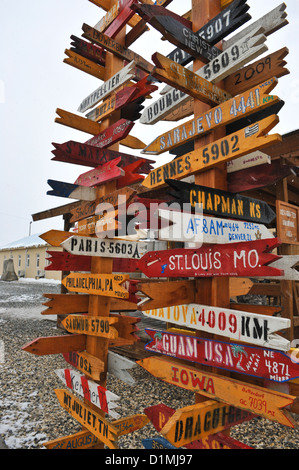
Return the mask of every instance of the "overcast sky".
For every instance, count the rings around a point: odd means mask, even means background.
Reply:
[[[1,227],[0,236],[0,246],[27,236],[29,232],[32,214],[68,203],[74,200],[47,196],[49,178],[72,183],[89,168],[51,161],[53,148],[52,142],[63,143],[69,140],[84,142],[92,136],[54,122],[57,107],[75,113],[81,101],[101,84],[99,80],[63,63],[65,49],[70,47],[70,35],[81,36],[83,22],[93,26],[102,18],[105,12],[87,0],[1,0],[0,35],[1,40],[0,77],[0,119],[1,141],[0,204]],[[299,0],[287,0],[287,9],[289,24],[267,38],[268,54],[286,46],[290,52],[287,59],[290,74],[280,79],[278,85],[273,92],[287,103],[279,114],[280,123],[272,132],[284,134],[299,128],[297,117],[299,102],[299,63],[298,56]],[[150,26],[150,30],[129,47],[150,61],[154,51],[166,54],[175,48],[166,41],[160,41],[161,35]],[[148,126],[136,123],[131,133],[147,144],[160,134],[175,125],[167,123]],[[281,2],[270,0],[248,0],[252,22],[278,6]],[[41,233],[54,228],[63,229],[62,216],[31,224],[31,233]],[[181,15],[191,7],[191,1],[173,0],[168,8]],[[157,167],[169,160],[168,153],[157,157]],[[139,156],[138,152],[120,146],[121,151]],[[156,92],[154,100],[160,95]]]

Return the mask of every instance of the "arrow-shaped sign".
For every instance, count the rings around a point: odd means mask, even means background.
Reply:
[[[128,371],[136,367],[137,365],[135,361],[134,362],[125,357],[119,355],[112,351],[108,351],[108,373],[112,374],[120,380],[124,382],[129,385],[135,385],[135,380]]]
[[[278,134],[268,135],[269,131],[279,122],[278,116],[273,115],[241,130],[198,149],[179,157],[153,170],[147,175],[142,184],[145,188],[152,189],[166,185],[165,180],[170,178],[175,179],[181,179],[192,174],[210,169],[219,164],[230,161],[258,149],[262,149],[276,142],[281,141],[282,137]]]
[[[65,49],[65,53],[67,57],[63,61],[63,62],[95,77],[100,80],[104,80],[105,74],[105,67],[93,61],[88,58],[76,53],[73,50]]]
[[[116,122],[103,131],[97,134],[86,142],[86,144],[95,146],[100,148],[104,148],[108,147],[117,142],[125,138],[129,133],[134,126],[134,122],[125,119],[121,119]],[[95,124],[99,125],[100,124],[94,123]]]
[[[68,332],[73,333],[83,334],[100,337],[112,339],[118,338],[118,334],[117,329],[110,325],[114,325],[118,321],[116,317],[99,317],[83,315],[74,315],[69,315],[62,320],[62,325]]]
[[[94,434],[97,438],[111,449],[117,448],[115,441],[116,441],[118,433],[117,429],[109,422],[98,413],[93,410],[72,394],[66,390],[60,389],[55,389],[55,393],[61,406],[67,411],[83,426]]]
[[[146,242],[139,242],[111,239],[99,239],[92,237],[82,237],[74,235],[63,242],[61,245],[66,251],[75,255],[92,256],[106,257],[119,258],[140,259],[142,255],[148,251],[150,245]]]
[[[238,194],[229,193],[229,192],[181,181],[171,180],[166,180],[167,184],[176,192],[171,192],[179,202],[182,209],[185,204],[189,204],[192,209],[200,212],[201,210],[205,213],[215,215],[235,218],[252,222],[259,222],[265,224],[271,223],[275,219],[276,215],[270,206],[266,202],[251,198]]]
[[[96,168],[82,174],[76,179],[75,184],[83,186],[92,187],[117,179],[124,176],[125,172],[123,169],[118,167],[121,157],[119,157],[102,165],[101,165]]]
[[[46,254],[50,256],[45,259],[48,261],[48,265],[45,268],[45,270],[53,271],[51,270],[59,271],[81,271],[86,272],[91,271],[91,265],[92,259],[85,256],[72,255],[66,252],[54,251],[48,250]]]
[[[81,200],[86,201],[94,201],[96,198],[96,189],[74,184],[59,181],[50,179],[46,182],[52,187],[53,190],[47,191],[47,195],[49,195],[68,198]]]
[[[186,212],[172,211],[164,209],[157,209],[158,216],[170,223],[158,230],[157,238],[160,240],[171,241],[189,242],[194,243],[212,243],[216,244],[235,243],[242,241],[256,240],[273,238],[274,236],[265,225],[251,222],[246,222],[237,220],[223,219],[200,215],[192,214]]]
[[[258,111],[265,109],[274,104],[280,102],[279,98],[274,95],[268,95],[279,82],[275,77],[265,82],[261,83],[240,95],[225,102],[202,114],[196,118],[182,124],[169,131],[162,134],[145,147],[142,153],[159,155],[164,152],[172,150],[188,142],[192,141],[197,137],[201,137],[211,131],[234,122],[242,118],[249,116]]]
[[[299,255],[284,255],[278,260],[274,261],[271,265],[271,267],[273,267],[277,269],[282,270],[284,274],[276,278],[280,280],[299,281],[299,270],[297,269],[299,262]],[[265,279],[269,278],[266,275]]]
[[[119,413],[113,410],[119,406],[115,401],[120,399],[120,397],[108,390],[94,382],[89,380],[84,376],[80,374],[76,371],[72,369],[58,369],[54,371],[61,381],[69,388],[80,395],[93,404],[107,413],[107,414],[116,419],[120,417]]]
[[[294,428],[296,423],[288,411],[282,409],[293,404],[296,397],[284,394],[274,391],[270,391],[262,387],[256,386],[227,377],[223,377],[209,372],[203,372],[193,367],[186,365],[182,365],[175,360],[155,357],[150,357],[136,362],[155,377],[160,379],[166,382],[216,400],[236,407],[289,427]]]
[[[267,50],[267,46],[263,44],[266,38],[262,33],[262,29],[257,29],[234,45],[229,49],[223,52],[217,57],[194,73],[210,82],[214,83],[226,77],[230,74],[258,56]],[[164,117],[180,105],[184,104],[191,99],[190,95],[182,92],[180,94],[174,89],[167,88],[167,92],[155,102],[145,109],[141,117],[140,122],[147,124],[153,124]],[[156,111],[163,109],[162,114]]]
[[[129,279],[129,275],[113,274],[109,274],[71,273],[62,280],[62,284],[71,292],[75,292],[88,293],[93,295],[97,295],[113,297],[124,299],[129,298],[129,292],[120,284]]]
[[[285,353],[277,350],[264,348],[243,344],[228,342],[194,336],[196,335],[194,331],[172,329],[167,331],[148,329],[144,330],[151,339],[145,346],[146,350],[156,353],[209,366],[227,370],[280,383],[285,382],[299,378],[299,363],[293,359],[298,353],[298,349],[291,350]]]
[[[132,60],[128,65],[123,68],[105,82],[92,93],[85,98],[78,107],[78,111],[82,113],[93,107],[102,100],[110,94],[110,93],[118,88],[126,82],[134,78],[134,69],[135,65]]]
[[[85,41],[81,38],[79,38],[75,35],[71,35],[71,50],[101,65],[105,66],[106,57],[106,53],[105,49],[89,42]]]
[[[187,304],[170,307],[160,308],[141,312],[146,316],[150,318],[154,318],[160,321],[172,323],[178,325],[227,337],[240,341],[280,350],[287,351],[290,349],[290,342],[281,336],[274,333],[280,330],[284,330],[290,327],[291,323],[290,319],[275,317],[230,309],[206,306],[197,304]]]
[[[244,242],[218,244],[204,246],[200,248],[180,248],[146,253],[138,262],[139,269],[148,277],[205,277],[222,276],[259,277],[270,276],[274,278],[283,275],[282,271],[268,264],[280,259],[280,256],[270,253],[270,251],[280,245],[279,239],[274,238],[263,240],[259,240]]]

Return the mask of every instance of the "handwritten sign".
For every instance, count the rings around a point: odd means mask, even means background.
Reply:
[[[166,185],[165,180],[170,178],[177,179],[181,179],[192,174],[210,169],[220,163],[224,163],[249,153],[255,150],[264,148],[276,142],[282,141],[280,134],[269,135],[268,133],[278,122],[278,117],[274,115],[258,122],[239,131],[214,142],[175,159],[168,163],[153,170],[144,180],[142,184],[145,188],[152,189]]]
[[[148,351],[197,363],[255,377],[259,377],[276,382],[287,382],[299,378],[299,359],[295,360],[298,353],[296,349],[285,352],[252,346],[246,344],[230,343],[213,339],[195,337],[194,331],[180,330],[172,329],[167,331],[150,329],[146,328],[145,331],[151,339],[144,347]]]
[[[76,179],[75,184],[83,186],[91,187],[105,183],[121,177],[125,174],[124,170],[118,167],[118,163],[120,162],[120,157],[119,157],[100,166],[87,172],[82,174]]]
[[[124,282],[129,279],[129,275],[123,275],[119,274],[115,275],[111,274],[95,274],[71,273],[62,280],[62,284],[71,292],[79,292],[105,296],[121,298],[125,299],[129,297],[129,294],[127,290],[120,285]]]
[[[274,238],[273,234],[269,231],[265,225],[256,223],[235,220],[223,219],[212,217],[206,217],[202,215],[190,214],[186,212],[172,211],[164,209],[158,209],[159,217],[170,222],[167,227],[159,228],[157,238],[161,240],[207,243],[212,243],[219,244],[253,240],[267,239]]]
[[[151,310],[141,312],[146,316],[161,321],[172,323],[178,325],[232,338],[236,340],[280,350],[287,351],[290,349],[290,342],[281,336],[274,333],[280,330],[284,330],[291,325],[290,319],[282,318],[236,310],[217,307],[212,307],[196,304],[185,304]],[[196,338],[193,343],[196,344]]]
[[[105,75],[105,68],[101,65],[97,63],[93,62],[93,60],[88,59],[88,58],[78,54],[72,50],[66,49],[65,52],[67,58],[64,59],[63,62],[95,77],[98,79],[103,80]]]
[[[64,319],[62,321],[62,325],[68,332],[73,333],[77,333],[100,337],[105,338],[109,338],[114,339],[118,337],[118,333],[116,329],[110,325],[117,323],[117,318],[105,317],[98,317],[82,315],[69,315]]]
[[[183,365],[172,359],[167,359],[155,357],[150,357],[137,362],[137,363],[154,376],[168,383],[220,401],[279,423],[286,426],[294,428],[296,423],[287,411],[282,409],[292,404],[296,397],[272,391],[237,380],[221,376],[208,372],[203,372],[191,366]]]
[[[95,435],[99,440],[107,445],[111,449],[116,449],[116,441],[118,433],[115,427],[99,414],[79,400],[72,394],[66,390],[60,389],[55,389],[55,393],[61,406],[67,411],[83,426]]]
[[[115,123],[110,126],[102,132],[97,132],[93,138],[89,139],[86,143],[89,145],[93,145],[100,148],[105,148],[125,138],[129,133],[134,126],[134,122],[126,119],[120,119]],[[99,124],[95,123],[96,124],[99,126]]]
[[[120,399],[118,395],[115,394],[94,382],[89,380],[84,376],[80,374],[76,371],[72,369],[58,369],[54,372],[64,384],[66,386],[83,397],[90,402],[107,413],[107,414],[116,419],[120,416],[115,410],[119,405],[115,401]]]
[[[292,244],[299,244],[299,208],[294,205],[286,203],[287,202],[276,200],[277,225],[277,236],[281,239],[283,243]]]
[[[71,50],[91,60],[96,63],[98,63],[101,65],[105,65],[106,57],[106,53],[105,49],[89,42],[85,41],[81,38],[79,38],[75,35],[71,35]]]
[[[173,180],[166,180],[167,184],[176,191],[173,194],[178,200],[182,208],[184,204],[189,204],[192,209],[196,211],[202,210],[204,213],[228,217],[266,224],[270,223],[275,219],[276,215],[269,205],[263,201],[237,194],[230,193],[225,191],[185,182]]]

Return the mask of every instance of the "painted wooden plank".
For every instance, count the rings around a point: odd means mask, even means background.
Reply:
[[[186,304],[184,305],[161,308],[141,312],[146,316],[161,321],[167,322],[186,327],[231,338],[235,340],[284,351],[290,350],[290,342],[280,335],[276,334],[276,332],[290,327],[291,323],[289,319],[264,315],[217,307],[213,307],[196,304]]]
[[[71,50],[85,57],[94,62],[104,66],[106,59],[106,53],[105,49],[82,39],[74,35],[71,35]]]
[[[144,176],[140,174],[141,172],[141,168],[144,162],[141,160],[142,161],[137,161],[130,164],[123,168],[124,170],[124,175],[120,177],[117,181],[117,188],[123,188],[136,183],[140,182],[144,180]]]
[[[31,341],[23,346],[22,350],[26,352],[40,356],[45,355],[57,354],[67,352],[85,349],[86,339],[85,335],[64,335],[45,337],[36,338],[35,340]]]
[[[150,422],[148,418],[145,414],[139,413],[128,417],[122,418],[112,422],[113,426],[117,429],[118,433],[118,436],[123,436],[141,429]]]
[[[195,301],[195,280],[181,280],[179,281],[170,281],[166,282],[162,281],[154,282],[155,281],[147,282],[139,282],[137,285],[137,289],[143,297],[141,301],[138,304],[138,310],[148,310],[163,307],[173,306],[175,302],[178,305],[182,303],[191,303]]]
[[[110,416],[116,419],[121,416],[114,410],[120,405],[114,402],[120,399],[120,397],[112,392],[92,381],[85,379],[87,378],[76,371],[72,369],[56,369],[55,372],[58,377],[64,384],[66,386],[102,410]]]
[[[120,119],[115,123],[110,126],[102,132],[98,132],[90,139],[86,143],[86,144],[95,146],[100,148],[104,148],[108,147],[117,142],[124,139],[129,133],[132,129],[134,125],[134,122],[124,119]],[[98,125],[99,127],[100,125],[96,123],[93,123]]]
[[[90,1],[94,4],[107,12],[111,9],[111,5],[110,0],[88,0]],[[134,16],[134,17],[129,20],[128,24],[132,27],[134,27],[139,21],[139,19],[137,15]],[[171,0],[166,0],[165,4],[166,2],[170,3]],[[163,2],[163,0],[158,0],[158,2]],[[124,3],[125,2],[121,1],[121,4],[124,5]],[[224,1],[230,1],[228,0],[221,0]]]
[[[247,154],[258,149],[262,149],[273,143],[281,141],[282,137],[278,134],[271,135],[267,133],[280,121],[276,115],[264,119],[233,134],[232,134],[191,152],[151,171],[146,177],[142,183],[145,188],[152,189],[166,185],[165,180],[170,178],[177,179],[181,179],[187,176],[215,167],[217,164],[227,162]]]
[[[285,47],[277,51],[264,57],[260,58],[256,61],[234,72],[224,79],[224,88],[229,92],[235,95],[242,93],[250,88],[268,80],[275,76],[277,78],[284,76],[290,73],[288,69],[284,67],[287,63],[284,59],[288,53],[288,49]]]
[[[113,93],[107,98],[98,106],[86,114],[87,118],[97,122],[101,121],[123,107],[130,102],[136,91],[133,87],[126,87],[119,91]]]
[[[84,256],[74,256],[68,253],[48,250],[46,259],[49,264],[45,266],[45,270],[50,271],[82,271],[87,272],[91,270],[91,258]]]
[[[172,211],[165,209],[158,209],[157,212],[160,217],[166,221],[168,221],[167,225],[158,230],[157,238],[160,240],[171,241],[176,241],[196,243],[212,243],[216,244],[235,243],[242,241],[270,239],[275,237],[265,225],[252,222],[248,222],[232,219],[223,219],[216,217],[192,214],[186,212]]]
[[[232,161],[227,164],[227,172],[229,173],[242,170],[242,169],[249,168],[265,164],[270,164],[271,162],[271,157],[263,152],[257,151],[256,151],[249,154],[239,158]]]
[[[93,92],[83,99],[79,106],[77,110],[82,113],[93,107],[106,97],[113,91],[114,91],[122,85],[134,77],[134,69],[135,65],[132,60],[130,63],[106,81],[99,87]]]
[[[277,236],[281,239],[282,243],[285,243],[293,245],[299,245],[299,207],[280,200],[276,200],[277,226]]]
[[[250,447],[224,434],[218,432],[218,433],[210,435],[202,439],[185,444],[184,447],[187,449],[249,449]],[[165,405],[162,403],[151,407],[147,407],[144,411],[147,415],[151,421],[156,430],[160,432],[161,430],[173,415],[176,410]],[[251,419],[252,415],[248,415],[244,414],[244,421]]]
[[[127,0],[126,4],[122,10],[120,11],[118,15],[109,26],[105,31],[105,34],[111,38],[113,38],[126,26],[129,21],[135,14],[135,13],[131,8],[134,3],[138,0]]]
[[[180,204],[181,208],[187,208],[189,204],[192,209],[209,214],[245,220],[252,222],[258,222],[264,224],[269,224],[275,219],[276,215],[270,206],[263,201],[237,194],[229,193],[229,192],[204,186],[173,180],[166,180],[167,184],[175,191],[174,195]]]
[[[250,291],[253,285],[253,283],[250,279],[246,278],[233,278],[233,277],[229,279],[230,298],[237,296],[247,295]]]
[[[52,229],[44,233],[39,236],[41,238],[45,241],[50,245],[54,247],[59,247],[64,240],[65,240],[74,234],[75,233],[71,232],[59,230]]]
[[[40,313],[43,315],[64,315],[74,313],[88,313],[89,297],[88,293],[85,295],[83,294],[79,296],[76,294],[43,294],[45,298],[51,299],[47,302],[43,303],[43,305],[49,307]],[[111,311],[115,311],[119,312],[124,311],[136,311],[137,307],[136,302],[119,299],[115,299],[111,298]],[[119,272],[125,272],[123,269]]]
[[[150,23],[152,19],[156,16],[163,16],[175,19],[176,21],[190,29],[192,28],[192,22],[184,16],[181,16],[172,11],[168,9],[164,6],[153,3],[142,2],[141,4],[132,5],[132,9],[138,13],[144,20]]]
[[[201,29],[196,32],[194,32],[195,36],[201,36],[212,45],[218,44],[218,42],[248,21],[251,17],[247,12],[249,8],[245,0],[234,0],[234,1],[213,18],[208,21]],[[190,54],[178,48],[177,48],[167,56],[172,60],[174,60],[182,65],[186,65],[194,59]]]
[[[274,95],[268,95],[278,83],[277,78],[272,78],[271,80],[261,83],[240,95],[225,102],[204,113],[196,118],[182,124],[169,131],[164,133],[158,137],[147,146],[141,153],[156,155],[174,149],[183,144],[192,141],[197,137],[200,137],[211,131],[236,121],[243,117],[250,116],[257,111],[268,108],[272,104],[276,103],[280,101],[278,97]]]
[[[55,393],[61,406],[67,411],[83,426],[95,435],[99,440],[105,444],[111,449],[117,448],[116,441],[118,435],[116,428],[98,413],[78,399],[72,394],[66,390],[60,389],[54,389]]]
[[[99,32],[95,29],[84,23],[82,27],[83,31],[82,37],[91,41],[103,47],[110,52],[114,53],[118,57],[122,59],[126,60],[130,62],[133,60],[135,62],[136,66],[148,73],[152,73],[153,65],[138,54],[115,41],[115,40],[108,37],[104,34]]]
[[[119,0],[110,8],[108,10],[106,14],[99,20],[95,26],[95,28],[99,31],[104,32],[114,20],[118,15],[120,11],[124,8],[125,3],[123,0]]]
[[[173,328],[167,331],[150,329],[146,328],[145,331],[149,336],[151,340],[144,346],[147,351],[197,363],[202,365],[214,367],[249,376],[261,378],[272,381],[281,383],[291,381],[299,377],[299,363],[293,358],[299,350],[293,348],[286,352],[249,345],[223,341],[195,336],[195,332]]]
[[[278,238],[271,238],[264,240],[258,240],[215,245],[202,246],[201,248],[178,248],[167,250],[154,251],[146,253],[138,262],[139,269],[148,277],[201,277],[224,276],[256,277],[271,276],[275,277],[283,275],[282,271],[269,265],[280,258],[279,256],[269,252],[281,244]]]
[[[198,70],[196,72],[197,75],[213,83],[223,79],[233,72],[258,56],[267,50],[267,47],[264,42],[266,38],[262,33],[260,29],[253,31],[252,36],[245,37],[239,42],[235,44],[229,49],[221,53],[220,55]],[[158,109],[164,109],[163,114],[160,119],[180,105],[191,99],[190,96],[182,92],[180,96],[177,95],[173,89],[167,89],[167,92],[159,99],[154,103],[145,109],[141,117],[140,122],[147,124],[154,124],[155,120],[148,121],[148,115],[153,114],[151,110],[158,107]]]
[[[59,450],[80,449],[89,449],[97,445],[100,441],[90,432],[86,431],[82,431],[68,436],[62,437],[49,441],[43,443],[42,445],[48,449]]]
[[[275,261],[272,265],[273,268],[279,269],[284,273],[276,279],[279,279],[277,280],[299,281],[299,272],[297,268],[298,268],[299,260],[299,255],[283,255],[280,259]],[[268,279],[267,275],[264,279]]]
[[[99,295],[111,297],[121,298],[125,299],[129,297],[129,293],[121,284],[129,278],[129,275],[114,274],[95,274],[71,273],[62,280],[62,284],[71,292],[75,292],[88,293],[94,295]]]
[[[120,380],[129,385],[134,385],[135,380],[128,371],[138,366],[134,360],[134,362],[125,357],[119,355],[112,351],[108,351],[108,372],[114,375]]]
[[[67,363],[74,367],[79,371],[91,378],[93,380],[99,382],[101,379],[101,375],[105,369],[103,361],[85,351],[74,351],[66,353],[62,353],[63,357]],[[109,370],[109,364],[108,367]]]
[[[156,449],[154,450],[161,449],[174,449],[176,448],[165,439],[165,438],[159,436],[157,437],[151,438],[147,438],[142,440],[142,445],[143,445],[145,449]]]
[[[152,73],[153,76],[167,83],[195,98],[212,105],[219,104],[230,99],[231,95],[224,90],[214,85],[209,81],[201,77],[197,74],[190,70],[169,59],[158,52],[151,57],[156,66]]]
[[[232,173],[227,174],[228,190],[233,193],[247,191],[259,188],[270,186],[287,177],[292,174],[292,167],[281,164],[279,159],[271,162],[271,164],[266,164]]]
[[[219,403],[214,400],[206,400],[205,402],[179,409],[173,415],[161,430],[162,435],[171,443],[176,447],[180,447],[190,443],[195,440],[202,439],[210,435],[220,432],[247,420],[252,419],[253,415],[247,412],[225,404]]]
[[[116,329],[112,325],[118,322],[116,318],[97,317],[84,315],[69,315],[61,321],[62,325],[68,332],[73,333],[84,334],[90,336],[95,336],[105,338],[114,339],[118,337],[118,333]]]
[[[102,184],[107,183],[112,180],[117,179],[124,175],[125,171],[117,166],[120,161],[120,157],[115,159],[86,172],[78,176],[74,184],[82,186],[93,187]]]
[[[98,64],[87,58],[69,49],[65,49],[65,53],[67,57],[63,61],[63,62],[76,68],[80,70],[101,80],[104,80],[105,73],[105,69],[102,65]]]
[[[284,408],[293,404],[297,397],[268,390],[259,386],[254,386],[241,381],[217,375],[210,372],[203,372],[193,367],[186,365],[182,365],[175,360],[156,357],[150,357],[136,362],[155,377],[160,379],[168,383],[191,391],[232,406],[236,407],[278,423],[288,427],[294,428],[296,422]]]
[[[96,189],[73,184],[50,179],[46,182],[51,186],[52,190],[46,192],[49,195],[68,198],[72,199],[76,199],[86,201],[94,201],[96,198]]]
[[[91,237],[80,237],[75,235],[64,241],[61,245],[64,249],[70,253],[77,255],[111,257],[121,258],[140,259],[148,250],[149,246],[147,242],[129,242],[124,240],[106,239],[101,239],[101,240]]]
[[[96,135],[100,132],[100,128],[99,124],[86,118],[59,108],[55,109],[59,117],[55,118],[55,122],[68,127],[90,134]]]

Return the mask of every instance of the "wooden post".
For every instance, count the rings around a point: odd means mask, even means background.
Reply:
[[[201,302],[206,305],[213,306],[220,306],[226,308],[230,306],[229,287],[229,278],[210,278],[208,279],[196,280],[196,301]],[[221,0],[192,0],[192,25],[193,31],[197,31],[211,19],[215,17],[221,10]],[[226,174],[226,164],[219,164],[216,168],[195,175],[195,183],[214,188],[225,190],[227,189]],[[196,140],[194,146],[195,150],[220,138],[225,135],[225,131],[221,129],[212,132]],[[198,116],[210,109],[210,106],[198,100],[194,99],[194,120]],[[202,61],[194,59],[193,68],[195,72],[205,64]],[[206,400],[206,397],[196,393],[195,396],[195,402],[198,403]],[[216,84],[221,88],[225,88],[221,82]],[[221,43],[216,46],[221,48]]]

